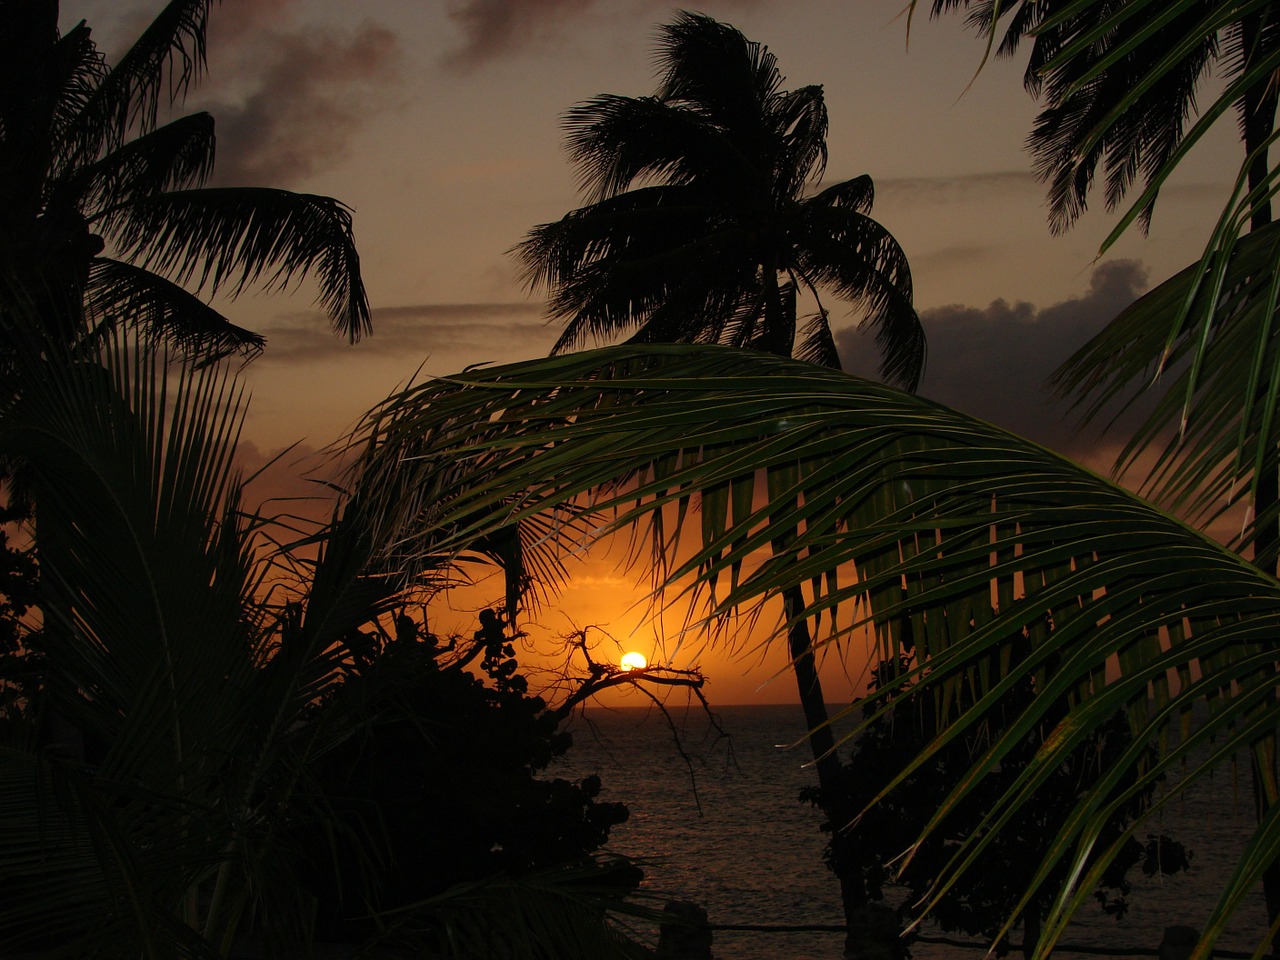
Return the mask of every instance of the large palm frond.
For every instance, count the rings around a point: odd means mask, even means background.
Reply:
[[[322,534],[295,545],[293,557],[271,550],[263,532],[270,519],[243,513],[233,455],[242,415],[241,390],[225,368],[211,363],[167,368],[161,354],[117,332],[98,339],[96,354],[32,335],[39,326],[5,316],[11,391],[0,399],[0,455],[20,457],[37,502],[47,666],[32,709],[0,723],[0,884],[0,951],[48,956],[131,955],[160,958],[225,956],[243,927],[262,929],[275,956],[307,954],[313,905],[296,865],[295,832],[313,821],[320,832],[345,828],[324,820],[324,805],[311,796],[310,762],[352,731],[315,722],[316,704],[341,671],[351,633],[412,596],[449,564],[373,540],[363,499],[354,494]],[[553,955],[579,941],[619,944],[600,916],[600,905],[572,887],[559,890],[545,923],[506,927],[506,948]],[[435,905],[423,937],[447,928],[464,937],[479,937],[484,926],[463,897],[451,917],[448,898]],[[505,558],[517,590],[524,567],[509,527],[472,541],[472,549]],[[556,890],[551,878],[542,889],[504,894],[531,913]],[[412,917],[388,918],[396,943],[413,943]],[[300,590],[280,586],[284,559],[305,572]],[[430,528],[440,511],[430,503],[418,526]],[[18,725],[39,722],[39,737]],[[321,547],[311,561],[303,547]]]
[[[630,346],[474,372],[411,390],[388,400],[369,422],[378,439],[363,465],[365,482],[433,489],[445,464],[468,463],[472,472],[441,504],[445,517],[458,517],[454,543],[527,517],[583,518],[592,530],[646,528],[669,564],[660,579],[691,599],[711,596],[711,617],[790,591],[806,591],[805,619],[822,615],[828,641],[872,630],[884,657],[913,642],[921,665],[916,678],[934,693],[950,723],[902,775],[926,760],[931,750],[982,725],[984,712],[1014,685],[1032,683],[1038,694],[992,744],[925,830],[929,830],[1020,741],[1041,736],[1037,757],[937,878],[934,896],[949,888],[1007,818],[1092,731],[1120,709],[1128,716],[1136,745],[1077,805],[1050,842],[1036,884],[1061,860],[1070,864],[1069,881],[1056,901],[1036,955],[1045,957],[1117,848],[1094,842],[1112,809],[1186,763],[1187,776],[1161,793],[1161,802],[1276,731],[1271,682],[1275,632],[1280,625],[1280,586],[1248,562],[1106,480],[1028,442],[943,407],[866,381],[779,358],[712,347]],[[1212,916],[1205,918],[1200,957],[1207,954],[1226,917],[1280,847],[1274,813],[1263,822]],[[392,502],[374,525],[408,545],[414,533]],[[1065,720],[1050,722],[1055,703],[1070,705]],[[1144,759],[1151,743],[1161,752],[1155,764]]]
[[[39,344],[11,322],[5,334],[17,349],[15,394],[0,420],[0,443],[6,456],[19,456],[38,504],[45,635],[49,644],[44,699],[35,713],[76,733],[83,747],[37,753],[26,760],[34,782],[63,788],[25,791],[11,802],[30,805],[2,831],[5,850],[25,841],[15,832],[33,818],[47,817],[81,832],[78,848],[66,848],[58,834],[40,837],[53,863],[79,848],[58,873],[64,892],[48,903],[33,898],[14,876],[0,928],[6,938],[36,918],[70,942],[110,935],[144,955],[198,955],[185,893],[217,870],[243,814],[230,758],[257,754],[250,714],[261,707],[239,694],[253,684],[252,620],[245,606],[250,561],[240,536],[231,459],[239,423],[237,390],[214,368],[192,373],[170,393],[153,355],[106,348],[98,361],[72,358],[59,344]],[[82,925],[55,924],[52,912],[73,898],[86,905]],[[121,928],[113,934],[95,927],[104,921]]]

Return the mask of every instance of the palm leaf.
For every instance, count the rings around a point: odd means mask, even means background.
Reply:
[[[320,287],[319,301],[330,317],[336,330],[354,342],[371,330],[370,312],[359,270],[359,259],[352,240],[350,214],[346,207],[330,198],[265,188],[222,188],[171,192],[124,202],[99,213],[93,220],[119,245],[121,257],[170,276],[177,284],[193,280],[203,289],[239,294],[248,284],[259,283],[270,289],[286,288],[306,273],[316,272]]]
[[[200,78],[206,63],[205,33],[212,0],[170,0],[114,67],[104,75],[67,132],[65,139],[68,150],[83,161],[115,149],[123,143],[132,124],[138,124],[144,134],[156,128],[160,105],[181,101],[192,82]]]
[[[217,311],[179,286],[155,274],[129,264],[107,258],[94,258],[91,268],[85,303],[86,314],[96,325],[96,336],[112,329],[143,328],[176,345],[188,345],[199,355],[237,352],[253,354],[260,351],[265,341],[263,337],[233,324]]]
[[[1135,750],[1078,804],[1051,843],[1040,876],[1061,860],[1081,883],[1067,886],[1038,950],[1045,956],[1087,890],[1090,872],[1117,852],[1093,849],[1091,840],[1109,808],[1163,770],[1175,770],[1194,747],[1215,737],[1214,761],[1275,731],[1275,716],[1268,703],[1274,631],[1280,626],[1280,586],[1238,556],[1109,482],[1036,446],[937,405],[858,379],[780,359],[713,348],[632,346],[487,370],[411,390],[389,400],[370,420],[379,440],[364,465],[369,474],[431,489],[442,463],[468,463],[473,474],[442,503],[443,517],[466,517],[453,534],[457,545],[493,526],[552,511],[616,530],[652,523],[672,564],[664,576],[677,598],[698,599],[718,574],[731,574],[733,589],[718,593],[712,618],[800,589],[805,591],[804,619],[845,609],[839,636],[872,628],[888,657],[908,620],[923,664],[915,677],[951,705],[953,721],[902,776],[979,722],[1005,689],[1031,681],[1040,692],[948,799],[939,820],[1017,743],[1039,729],[1044,737],[1036,760],[937,879],[937,893],[946,889],[988,842],[988,836],[1104,718],[1124,709],[1137,741],[1161,746],[1161,766],[1151,770]],[[654,518],[725,484],[754,490],[749,514],[714,509],[701,525],[665,526]],[[1222,891],[1223,913],[1206,926],[1202,950],[1213,944],[1227,910],[1255,875],[1248,867]],[[1254,837],[1250,858],[1275,857],[1280,845],[1268,828]],[[404,516],[389,510],[374,526],[409,538]],[[1197,702],[1212,706],[1189,739],[1178,736]],[[972,688],[973,709],[956,714],[960,686]],[[1061,723],[1048,722],[1054,703],[1071,707]],[[1164,682],[1175,673],[1186,678],[1180,690]],[[779,541],[778,530],[798,531],[793,540]],[[1188,780],[1208,774],[1197,761]],[[1003,656],[1012,643],[1021,656]]]
[[[98,160],[75,169],[51,188],[59,200],[80,209],[96,209],[135,197],[153,196],[171,189],[181,189],[202,184],[212,171],[215,144],[213,118],[205,113],[197,113],[171,122],[145,135],[132,139]]]
[[[1280,369],[1272,326],[1278,295],[1275,279],[1280,261],[1280,228],[1273,225],[1242,238],[1230,259],[1209,255],[1141,297],[1054,373],[1058,390],[1073,397],[1087,421],[1108,413],[1118,416],[1142,399],[1151,380],[1163,376],[1170,382],[1124,448],[1117,462],[1120,470],[1136,468],[1149,449],[1160,453],[1149,472],[1143,490],[1158,502],[1205,525],[1255,491],[1265,451],[1275,446],[1277,425],[1274,418]],[[1271,517],[1256,517],[1235,546],[1242,549]],[[1216,303],[1206,325],[1205,301]]]

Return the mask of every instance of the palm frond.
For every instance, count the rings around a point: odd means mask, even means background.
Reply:
[[[714,185],[707,180],[715,176],[714,186],[727,197],[751,183],[754,158],[720,128],[696,113],[656,99],[602,95],[571,108],[563,121],[566,143],[578,176],[579,186],[590,204],[611,198],[630,187],[652,181],[680,185],[701,182],[705,190]]]
[[[1117,469],[1135,468],[1149,450],[1160,451],[1143,489],[1158,502],[1203,524],[1255,491],[1265,455],[1276,444],[1276,393],[1280,379],[1273,327],[1279,293],[1275,279],[1280,261],[1280,228],[1274,225],[1241,237],[1229,259],[1209,255],[1144,295],[1062,365],[1053,378],[1060,392],[1074,397],[1085,421],[1094,420],[1107,410],[1123,413],[1145,396],[1152,381],[1166,377],[1168,386],[1119,456]],[[1253,538],[1247,535],[1237,546],[1246,546]]]
[[[149,271],[110,258],[96,258],[91,265],[85,301],[86,314],[95,327],[94,337],[112,329],[144,328],[177,346],[185,346],[200,354],[221,355],[234,352],[256,355],[265,343],[264,337],[233,324],[217,311],[179,286]]]
[[[1091,873],[1116,855],[1091,842],[1110,807],[1179,765],[1198,746],[1213,740],[1210,761],[1189,766],[1188,781],[1276,730],[1270,701],[1274,633],[1280,625],[1280,586],[1235,554],[1095,474],[984,423],[873,383],[776,358],[724,349],[631,346],[498,368],[416,388],[388,401],[369,422],[379,439],[365,464],[371,480],[380,475],[429,488],[441,465],[466,462],[474,472],[445,505],[445,516],[467,517],[452,542],[544,512],[590,518],[607,529],[652,528],[673,563],[664,580],[692,598],[716,576],[733,574],[733,589],[718,594],[712,616],[803,588],[806,618],[845,610],[837,637],[873,629],[886,657],[909,629],[923,666],[913,675],[939,698],[952,721],[902,775],[924,763],[935,749],[974,728],[1006,689],[1030,682],[1038,692],[939,811],[939,820],[1017,743],[1040,730],[1038,756],[938,877],[936,890],[945,890],[989,841],[988,836],[1103,719],[1125,710],[1137,744],[1156,746],[1161,760],[1150,766],[1136,748],[1062,822],[1039,876],[1062,860],[1072,877],[1047,926],[1037,956],[1050,952],[1068,915],[1088,896]],[[669,526],[659,516],[726,484],[741,491],[750,511],[712,511],[700,525]],[[1222,892],[1223,912],[1206,925],[1201,950],[1210,949],[1229,907],[1256,877],[1247,867]],[[1280,853],[1280,840],[1264,826],[1252,841],[1249,864]],[[394,508],[374,524],[405,534]],[[798,531],[779,553],[778,529]],[[823,575],[835,568],[853,572],[834,580]],[[1049,719],[1064,702],[1066,718]]]
[[[926,337],[912,302],[912,279],[906,256],[892,235],[877,222],[843,201],[856,200],[861,190],[855,181],[847,193],[827,191],[803,204],[793,226],[799,270],[809,283],[832,288],[862,312],[863,321],[874,328],[881,357],[880,370],[888,382],[914,391],[924,373],[926,355]]]
[[[78,209],[94,210],[131,199],[158,195],[166,191],[202,185],[212,171],[215,143],[213,118],[204,112],[181,118],[125,143],[100,159],[71,171],[68,176],[54,183],[51,189],[59,201]]]
[[[131,260],[145,269],[159,271],[181,284],[194,280],[199,288],[237,295],[252,283],[271,289],[286,288],[308,273],[316,273],[320,289],[318,300],[331,319],[335,330],[353,342],[371,331],[370,309],[359,270],[359,258],[352,239],[349,209],[331,198],[264,188],[221,188],[178,191],[128,201],[103,211],[92,220],[117,243],[122,258]]]
[[[170,0],[114,67],[103,76],[66,135],[67,142],[73,153],[85,158],[114,150],[123,143],[131,126],[137,124],[144,134],[156,128],[160,106],[182,100],[191,84],[199,79],[205,67],[206,57],[205,34],[208,16],[214,0]]]

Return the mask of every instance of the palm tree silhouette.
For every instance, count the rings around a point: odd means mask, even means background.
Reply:
[[[900,246],[886,229],[868,216],[874,189],[867,175],[836,183],[809,197],[804,191],[823,176],[827,158],[827,113],[820,85],[786,91],[774,55],[733,28],[705,16],[685,13],[659,31],[659,58],[663,79],[651,97],[598,96],[570,110],[565,124],[569,149],[589,203],[555,222],[536,227],[515,250],[531,288],[550,290],[549,313],[567,322],[553,353],[630,332],[637,342],[717,342],[790,356],[799,337],[799,357],[836,368],[840,366],[820,292],[826,288],[859,307],[876,332],[885,378],[913,390],[924,365],[925,340],[913,306],[910,270]],[[811,294],[817,310],[803,319],[796,315],[800,292]]]
[[[733,27],[703,15],[684,13],[658,31],[661,81],[653,97],[598,96],[569,111],[566,123],[568,146],[589,203],[555,222],[536,227],[515,250],[530,288],[550,290],[549,313],[567,323],[552,353],[629,332],[636,343],[720,343],[790,357],[799,343],[798,358],[838,369],[840,365],[821,293],[825,288],[858,306],[875,330],[885,379],[913,391],[923,371],[926,341],[912,302],[911,275],[904,253],[889,231],[868,216],[874,189],[867,175],[836,183],[809,197],[804,193],[826,170],[828,117],[820,85],[786,91],[774,55]],[[820,803],[833,824],[848,824],[855,816],[839,788],[840,767],[817,668],[802,588],[796,584],[782,591],[789,647],[819,781]],[[848,837],[834,833],[832,858],[852,939],[855,914],[869,899],[861,878],[845,868]],[[770,544],[775,554],[787,554],[796,531],[778,534]],[[803,290],[817,304],[814,313],[800,319],[797,302]]]
[[[1106,208],[1114,209],[1140,174],[1150,188],[1184,143],[1187,120],[1198,113],[1196,98],[1212,73],[1242,84],[1233,105],[1249,166],[1249,187],[1258,187],[1267,176],[1269,142],[1280,92],[1271,80],[1269,65],[1280,52],[1280,19],[1270,4],[1253,4],[1231,11],[1219,0],[1180,0],[1159,10],[1160,16],[1126,14],[1123,3],[1105,0],[1090,5],[1024,0],[999,5],[990,0],[934,0],[933,14],[962,6],[971,9],[969,22],[991,33],[998,18],[1009,17],[998,50],[1003,55],[1015,55],[1023,38],[1034,37],[1023,84],[1046,105],[1027,141],[1042,179],[1049,183],[1050,223],[1055,232],[1067,229],[1083,214],[1100,164],[1105,174]],[[1264,196],[1254,210],[1250,223],[1254,230],[1270,222],[1270,200]],[[1154,204],[1154,197],[1140,209],[1144,223],[1149,223]]]
[[[33,302],[23,316],[40,315],[65,342],[98,328],[141,323],[176,341],[194,342],[225,351],[261,347],[262,337],[234,325],[192,292],[237,294],[252,282],[279,289],[310,272],[318,277],[321,301],[337,332],[355,342],[371,325],[347,208],[333,199],[262,188],[204,188],[213,167],[215,138],[212,117],[201,112],[160,124],[161,101],[177,102],[204,67],[206,20],[212,0],[172,0],[113,68],[107,64],[83,21],[63,34],[58,31],[58,0],[0,0],[0,267],[10,284],[4,293],[11,309],[18,296]]]

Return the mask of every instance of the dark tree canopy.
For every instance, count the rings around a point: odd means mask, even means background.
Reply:
[[[529,695],[509,639],[491,652],[482,628],[475,643],[485,649],[482,679],[461,668],[461,659],[441,665],[433,637],[420,638],[404,629],[394,641],[370,647],[370,655],[318,706],[315,722],[320,730],[348,733],[317,765],[314,772],[323,821],[336,817],[344,827],[328,834],[314,830],[307,818],[300,819],[298,836],[311,864],[299,874],[319,899],[318,931],[322,939],[365,939],[376,930],[370,910],[394,910],[438,894],[455,885],[496,875],[517,876],[558,865],[581,864],[607,840],[611,827],[626,820],[629,811],[623,804],[599,801],[600,781],[594,775],[577,782],[538,776],[572,745],[571,735],[558,729],[559,717],[539,697]],[[629,891],[641,876],[633,867],[600,872],[599,881]]]

